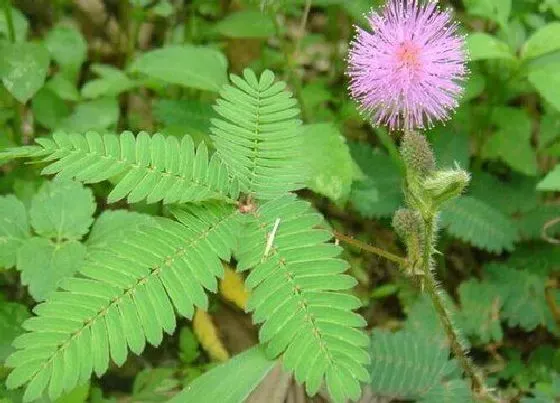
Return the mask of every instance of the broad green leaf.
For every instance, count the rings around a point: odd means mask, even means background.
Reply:
[[[537,186],[537,190],[542,191],[560,191],[560,164],[557,164],[551,172],[550,171],[543,180],[539,182]]]
[[[38,123],[47,128],[52,130],[59,126],[61,123],[70,113],[68,105],[58,96],[51,90],[45,86],[32,98],[32,109],[34,116]]]
[[[501,212],[490,205],[470,196],[462,196],[455,200],[449,202],[445,205],[441,215],[441,224],[449,233],[455,237],[470,243],[479,248],[498,253],[504,250],[513,250],[515,242],[519,241],[517,229],[512,221]]]
[[[26,241],[18,251],[17,264],[17,269],[22,272],[21,277],[22,284],[29,286],[29,292],[36,301],[42,301],[46,299],[50,293],[56,289],[59,282],[62,278],[72,276],[80,267],[86,255],[87,251],[86,247],[77,241],[69,241],[60,243],[56,243],[44,238],[34,237]]]
[[[74,83],[62,74],[58,73],[45,83],[45,87],[49,89],[54,93],[60,98],[66,101],[71,101],[75,102],[80,99],[80,95]]]
[[[82,97],[86,98],[113,97],[134,88],[138,86],[138,83],[130,79],[124,72],[109,65],[95,64],[91,66],[91,70],[101,77],[85,83],[81,90]]]
[[[368,218],[375,217],[386,217],[392,215],[394,212],[403,202],[400,173],[398,168],[390,157],[378,149],[374,149],[368,145],[360,143],[350,143],[350,149],[353,157],[360,168],[365,175],[364,179],[353,183],[350,196],[350,201],[359,213]]]
[[[177,45],[146,52],[138,57],[129,68],[130,72],[143,74],[149,77],[161,80],[167,83],[176,84],[186,87],[218,92],[227,81],[227,58],[220,52],[211,48],[189,45]]]
[[[111,244],[110,243],[123,237],[128,231],[137,231],[141,226],[156,225],[155,220],[149,215],[123,210],[106,210],[98,217],[93,225],[88,237],[86,244],[89,249],[97,249],[102,250]]]
[[[532,85],[536,88],[540,95],[559,111],[560,111],[560,91],[557,90],[560,88],[560,63],[554,63],[542,67],[530,69],[528,78]]]
[[[344,137],[342,136],[337,127],[331,124],[314,124],[304,126],[303,133],[304,144],[303,151],[309,171],[308,186],[314,191],[328,197],[334,201],[343,203],[348,199],[354,175],[354,163]]]
[[[507,107],[498,107],[493,110],[492,121],[497,125],[498,129],[486,142],[482,151],[483,156],[487,158],[500,158],[513,169],[522,174],[532,176],[537,174],[537,166],[536,153],[531,144],[531,131],[532,129],[530,117],[525,111],[517,108]]]
[[[470,60],[472,61],[492,59],[501,59],[512,60],[514,57],[506,43],[501,41],[494,36],[484,33],[474,33],[467,36],[467,43],[469,51]]]
[[[16,258],[17,250],[26,239],[30,237],[30,229],[24,204],[11,194],[6,196],[0,196],[0,268],[9,268],[14,266],[16,262]]]
[[[21,304],[4,301],[0,298],[0,366],[5,360],[14,350],[11,342],[25,330],[20,326],[30,315],[26,306]]]
[[[16,42],[21,42],[25,41],[27,34],[29,24],[25,16],[21,12],[20,10],[14,7],[11,7],[11,13],[14,26],[15,36]],[[0,13],[0,40],[2,36],[8,39],[9,33],[8,26],[5,13],[3,9]]]
[[[490,284],[484,282],[482,283],[475,279],[471,279],[462,283],[459,288],[459,292],[461,304],[461,327],[465,334],[476,336],[481,343],[488,343],[492,341],[501,341],[503,337],[503,332],[501,326],[499,313],[504,302],[497,293],[496,287]]]
[[[48,70],[50,60],[48,51],[41,45],[34,43],[18,43],[14,44],[5,44],[2,48],[2,58],[0,58],[0,76],[5,87],[18,101],[24,103],[28,100],[43,86]]]
[[[560,22],[552,22],[539,29],[528,39],[523,48],[522,53],[522,57],[527,60],[536,58],[545,54],[559,50],[560,50]]]
[[[87,54],[87,43],[80,31],[73,27],[63,26],[57,26],[48,33],[45,39],[45,44],[51,55],[53,60],[59,64],[64,69],[74,74],[79,71],[81,64],[86,60]]]
[[[503,27],[506,26],[512,7],[512,0],[463,0],[465,6],[470,14],[487,18],[499,24]]]
[[[210,118],[217,116],[210,104],[198,100],[186,99],[181,100],[165,99],[158,99],[154,101],[153,110],[153,114],[156,120],[162,124],[165,128],[175,127],[187,132],[193,130],[204,133],[208,133],[210,125]]]
[[[57,129],[68,132],[85,132],[89,130],[103,130],[117,126],[120,111],[117,98],[100,98],[95,100],[79,103],[70,116],[63,120]]]
[[[216,367],[195,380],[182,391],[169,401],[171,403],[194,402],[206,402],[237,403],[245,401],[247,397],[258,385],[268,372],[272,369],[276,362],[267,359],[263,347],[258,346],[250,349],[234,357],[228,361]]]
[[[215,25],[215,30],[222,35],[235,38],[266,38],[275,34],[275,30],[274,24],[270,16],[257,10],[242,10],[230,14]]]
[[[58,181],[46,182],[33,199],[30,211],[31,223],[36,233],[44,237],[60,240],[65,239],[79,239],[88,231],[93,220],[92,216],[96,209],[96,205],[91,191],[75,181]]]
[[[165,18],[170,16],[174,14],[175,12],[174,6],[167,0],[160,0],[155,6],[151,8],[151,11],[156,15]]]

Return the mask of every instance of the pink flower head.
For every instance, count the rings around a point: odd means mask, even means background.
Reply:
[[[350,95],[359,102],[363,111],[371,112],[375,125],[385,124],[391,129],[403,129],[408,130],[432,126],[434,120],[446,120],[452,110],[458,106],[457,100],[463,91],[459,84],[466,76],[466,53],[464,49],[464,38],[457,33],[457,25],[452,22],[451,12],[440,10],[433,0],[422,3],[417,0],[389,0],[380,13],[372,12],[368,17],[372,33],[359,28],[349,52]]]

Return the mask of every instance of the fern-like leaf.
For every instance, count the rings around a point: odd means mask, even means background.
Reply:
[[[282,82],[274,82],[274,74],[267,69],[259,78],[250,70],[244,70],[244,79],[231,74],[231,80],[236,86],[226,85],[221,92],[215,108],[221,118],[211,119],[212,137],[219,156],[239,179],[244,191],[254,194],[259,199],[271,199],[286,193],[303,187],[306,177],[301,157],[302,141],[300,130],[301,121],[296,118],[299,113],[296,102],[291,93],[285,90],[286,84]]]
[[[107,198],[110,203],[126,197],[129,203],[145,200],[149,203],[161,201],[165,203],[178,203],[208,200],[237,200],[239,189],[237,181],[231,178],[224,163],[215,154],[209,159],[207,146],[202,142],[196,149],[191,138],[185,135],[180,143],[175,137],[165,137],[159,134],[150,136],[143,131],[136,136],[127,131],[118,136],[111,134],[102,135],[89,131],[85,135],[73,133],[57,132],[50,138],[39,138],[35,141],[40,145],[9,150],[3,155],[14,157],[42,157],[44,162],[51,163],[41,171],[45,174],[53,174],[65,178],[74,178],[84,183],[95,183],[116,177],[118,179],[115,187]]]
[[[7,380],[7,387],[16,388],[28,382],[24,399],[28,402],[39,397],[46,388],[52,400],[77,385],[86,382],[94,370],[99,376],[107,371],[110,357],[118,366],[124,363],[129,349],[139,355],[144,349],[146,341],[156,346],[162,341],[163,331],[170,334],[175,330],[175,311],[191,319],[195,306],[207,310],[208,300],[203,288],[217,292],[217,277],[223,276],[223,268],[219,258],[228,260],[235,243],[234,229],[237,225],[237,211],[229,206],[208,203],[203,206],[194,206],[173,209],[173,213],[179,222],[160,218],[155,226],[142,227],[111,243],[103,250],[95,250],[80,271],[80,277],[64,279],[60,286],[64,291],[56,291],[49,300],[33,309],[36,315],[22,325],[28,332],[13,341],[17,351],[7,359],[6,366],[14,368]]]
[[[244,236],[240,238],[238,254],[240,270],[252,268],[245,285],[252,290],[246,309],[252,312],[255,323],[263,323],[259,333],[260,342],[266,343],[268,355],[275,356],[284,352],[284,364],[289,370],[293,370],[297,381],[306,383],[306,391],[311,395],[317,392],[324,379],[334,401],[343,401],[348,398],[357,399],[361,393],[360,382],[366,381],[369,376],[364,367],[370,360],[365,347],[369,344],[368,337],[357,328],[365,326],[365,321],[352,311],[361,305],[359,299],[343,292],[357,283],[352,277],[342,274],[347,268],[347,262],[338,258],[342,248],[328,242],[332,237],[331,232],[317,227],[326,226],[320,214],[311,209],[308,203],[296,200],[293,194],[263,204],[255,213],[246,215]]]

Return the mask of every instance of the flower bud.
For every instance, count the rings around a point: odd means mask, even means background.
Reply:
[[[397,234],[402,240],[406,241],[411,234],[418,234],[421,227],[421,219],[418,213],[414,210],[401,208],[402,209],[397,210],[393,216],[392,225],[395,230]]]
[[[458,196],[462,193],[470,181],[470,175],[465,171],[457,167],[455,169],[438,171],[431,176],[425,179],[423,186],[426,193],[430,198],[434,206],[440,206],[441,204]]]
[[[420,176],[424,176],[429,174],[435,170],[435,158],[431,147],[425,137],[425,136],[413,131],[408,131],[405,134],[401,143],[400,152],[407,167]]]

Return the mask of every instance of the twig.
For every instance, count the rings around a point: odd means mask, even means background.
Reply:
[[[336,231],[334,231],[335,238],[352,245],[365,251],[373,253],[386,259],[396,263],[401,266],[405,266],[407,263],[407,259],[396,255],[389,252],[383,249],[375,247],[361,241],[360,241]]]

